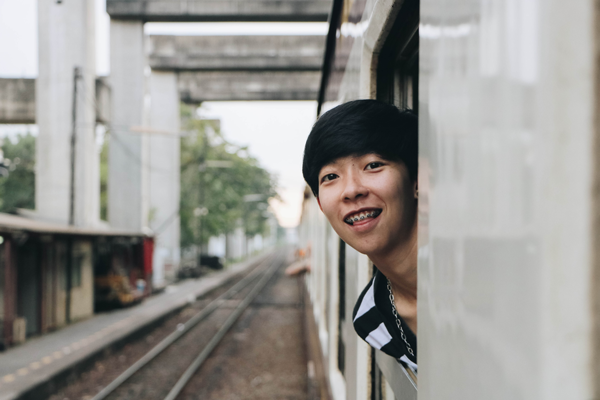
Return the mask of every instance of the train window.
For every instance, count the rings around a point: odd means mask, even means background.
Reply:
[[[338,356],[338,368],[342,375],[345,375],[345,344],[343,332],[346,318],[345,289],[346,264],[345,255],[346,245],[344,241],[340,239],[339,241],[338,274],[338,344],[337,352]]]

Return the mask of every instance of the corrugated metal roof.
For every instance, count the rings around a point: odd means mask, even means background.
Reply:
[[[48,222],[42,221],[4,213],[0,213],[0,231],[4,232],[14,230],[42,233],[48,233],[74,235],[101,236],[152,236],[140,231],[141,232],[122,230],[111,228],[84,228]]]

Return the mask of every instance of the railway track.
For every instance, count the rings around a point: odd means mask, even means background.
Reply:
[[[284,251],[279,251],[263,261],[250,273],[225,292],[213,300],[184,323],[178,324],[176,329],[98,393],[91,400],[115,399],[152,398],[170,400],[177,399],[180,393],[235,324],[242,314],[266,286],[284,263],[285,255]],[[156,383],[156,388],[151,387]]]

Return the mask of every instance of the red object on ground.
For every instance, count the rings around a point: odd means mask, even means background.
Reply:
[[[154,238],[143,238],[143,269],[145,277],[148,278],[152,273],[152,265],[154,246]]]

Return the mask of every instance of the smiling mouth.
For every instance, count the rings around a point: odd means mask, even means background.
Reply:
[[[352,225],[356,222],[361,221],[363,221],[370,218],[374,218],[373,219],[377,217],[381,214],[382,210],[381,209],[377,209],[375,210],[365,211],[359,212],[349,216],[349,217],[344,220],[347,224]]]

